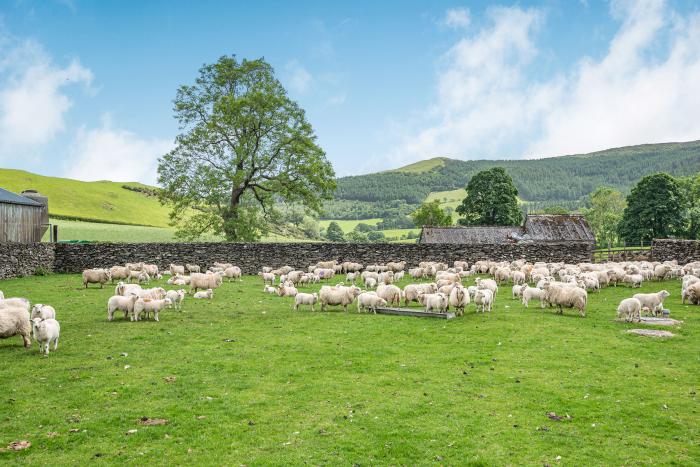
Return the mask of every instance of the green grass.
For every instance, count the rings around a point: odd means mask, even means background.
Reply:
[[[49,198],[49,213],[54,216],[68,217],[80,219],[97,220],[105,222],[167,227],[168,223],[168,209],[160,204],[156,198],[122,188],[125,183],[105,181],[87,182],[63,178],[42,176],[19,170],[0,169],[0,187],[18,193],[26,189],[34,189]],[[145,187],[137,183],[127,183],[127,185]]]
[[[449,321],[352,313],[291,311],[291,300],[263,294],[258,277],[245,277],[242,283],[224,283],[211,302],[187,299],[182,313],[166,311],[159,322],[106,322],[105,304],[111,288],[81,290],[79,275],[54,275],[1,281],[6,296],[27,296],[33,301],[55,305],[62,330],[59,349],[42,359],[36,346],[24,350],[18,337],[0,341],[4,383],[0,405],[0,447],[24,438],[33,444],[25,451],[0,453],[0,461],[9,465],[82,465],[96,460],[107,464],[280,465],[432,465],[555,465],[558,455],[562,465],[696,464],[699,458],[700,418],[698,412],[700,308],[679,304],[679,281],[645,284],[641,292],[667,288],[673,295],[665,302],[674,317],[685,321],[671,340],[657,340],[624,334],[632,325],[613,322],[617,301],[638,291],[618,286],[591,295],[586,319],[569,311],[560,317],[551,310],[527,309],[509,299],[507,287],[499,293],[493,313],[475,315],[472,304],[464,317]],[[143,416],[170,420],[166,426],[141,427],[137,421]],[[572,420],[551,421],[546,413],[569,414]]]
[[[123,225],[85,222],[64,220],[60,219],[51,219],[50,223],[59,226],[58,235],[59,241],[79,240],[109,242],[171,242],[176,241],[173,230],[168,228]],[[49,232],[47,231],[44,236],[44,242],[49,240]]]
[[[407,165],[397,169],[391,170],[388,172],[422,173],[427,172],[433,169],[445,166],[445,161],[450,159],[442,157],[430,158],[432,159],[423,160]]]
[[[319,223],[320,227],[326,229],[331,222],[335,222],[339,224],[343,232],[349,232],[353,230],[360,223],[364,223],[368,225],[375,225],[383,220],[380,218],[370,218],[372,219],[350,220],[320,220]]]
[[[456,189],[447,191],[431,192],[427,197],[425,201],[430,202],[436,199],[440,201],[440,206],[444,209],[448,207],[454,211],[462,202],[466,195],[466,191],[463,189]]]
[[[387,239],[400,239],[402,235],[406,235],[410,233],[413,233],[419,236],[421,229],[390,229],[382,231]],[[411,239],[411,241],[415,241],[415,239]]]

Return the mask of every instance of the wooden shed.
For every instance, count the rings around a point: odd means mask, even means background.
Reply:
[[[48,227],[48,201],[43,203],[11,192],[0,188],[0,242],[18,242],[25,243],[40,242]],[[29,191],[32,197],[41,200],[46,200],[46,198],[33,191]]]

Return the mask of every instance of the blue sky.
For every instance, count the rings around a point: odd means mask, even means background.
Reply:
[[[640,143],[700,139],[700,3],[683,0],[501,2],[410,1],[382,2],[163,2],[9,0],[0,2],[0,166],[89,180],[104,179],[154,181],[157,158],[170,148],[178,129],[172,115],[172,102],[177,86],[194,81],[199,67],[227,53],[249,58],[265,56],[292,97],[304,107],[321,143],[339,176],[383,170],[426,158],[444,156],[463,159],[545,157]]]

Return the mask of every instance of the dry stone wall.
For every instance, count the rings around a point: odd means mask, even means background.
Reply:
[[[655,239],[652,245],[652,259],[655,261],[670,261],[675,260],[682,264],[693,261],[700,261],[700,240],[684,240],[662,239]]]
[[[39,269],[49,272],[54,270],[54,249],[55,245],[50,243],[15,243],[0,243],[0,279],[5,279],[33,275]]]

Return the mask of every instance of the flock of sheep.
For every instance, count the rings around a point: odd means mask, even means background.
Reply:
[[[406,262],[390,262],[365,266],[352,262],[322,261],[310,266],[305,271],[286,266],[276,269],[264,266],[259,274],[263,281],[265,292],[283,297],[293,297],[295,310],[306,304],[314,311],[317,303],[324,312],[328,306],[342,306],[345,312],[355,302],[358,312],[365,310],[375,311],[380,307],[408,305],[417,301],[427,311],[446,312],[451,308],[460,316],[473,301],[477,312],[490,312],[500,286],[511,282],[511,298],[520,300],[526,308],[532,300],[539,300],[541,308],[554,305],[561,314],[564,308],[576,309],[584,317],[589,292],[597,292],[604,287],[623,284],[636,289],[646,281],[677,278],[682,280],[682,303],[700,304],[700,261],[678,266],[677,262],[630,262],[597,264],[533,263],[517,260],[510,262],[478,261],[470,266],[464,261],[455,261],[452,266],[438,262],[421,262],[418,267],[406,269]],[[107,269],[96,268],[83,271],[82,280],[84,286],[119,281],[115,287],[115,294],[107,300],[107,319],[112,321],[116,312],[121,311],[131,322],[152,317],[158,322],[160,312],[167,308],[181,309],[188,292],[184,288],[168,290],[162,287],[144,288],[153,279],[162,279],[162,274],[170,275],[167,284],[178,287],[189,286],[189,293],[196,299],[212,299],[216,288],[220,287],[224,279],[241,281],[242,269],[229,263],[216,263],[203,274],[197,264],[171,265],[161,274],[157,265],[141,263],[129,263]],[[51,342],[57,348],[60,332],[55,310],[51,305],[37,304],[33,305],[25,298],[6,298],[0,290],[0,339],[20,335],[26,347],[30,347],[32,337],[36,340],[43,355],[48,355]],[[630,322],[640,321],[642,313],[649,313],[655,316],[664,312],[663,301],[670,295],[667,290],[637,295],[622,300],[617,309],[618,319]],[[344,281],[333,285],[323,285],[318,293],[299,292],[299,288],[342,276]],[[401,288],[396,285],[406,274],[415,280],[428,281],[409,284]],[[462,284],[474,275],[473,285]]]

